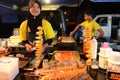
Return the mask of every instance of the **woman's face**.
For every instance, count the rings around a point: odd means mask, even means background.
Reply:
[[[31,15],[36,16],[38,16],[39,15],[41,11],[39,5],[36,3],[35,3],[30,7],[30,11]]]

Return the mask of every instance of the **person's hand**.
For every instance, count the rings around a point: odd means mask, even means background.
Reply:
[[[73,36],[74,32],[75,31],[71,31],[70,34],[70,36]]]
[[[34,47],[30,44],[25,44],[26,49],[28,52],[32,52],[34,50],[32,48]]]
[[[42,47],[42,53],[44,53],[45,49],[49,46],[48,43],[45,43]]]

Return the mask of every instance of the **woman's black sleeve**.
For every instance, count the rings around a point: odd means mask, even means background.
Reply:
[[[52,43],[53,39],[51,38],[52,39],[47,39],[44,43],[44,44],[47,43],[50,45]]]
[[[27,42],[29,44],[28,40],[23,40],[25,41],[22,41],[18,44],[25,45]]]

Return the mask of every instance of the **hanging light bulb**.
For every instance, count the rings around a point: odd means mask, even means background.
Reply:
[[[13,4],[12,7],[15,11],[16,10],[18,9],[18,6],[15,4]]]
[[[45,0],[45,1],[47,4],[50,3],[50,0]]]
[[[0,4],[0,6],[10,9],[14,10],[18,10],[19,7],[15,4],[14,4],[11,6],[6,5],[2,4]]]

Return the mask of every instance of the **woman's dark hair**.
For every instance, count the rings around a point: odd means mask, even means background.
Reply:
[[[94,17],[94,13],[93,10],[89,9],[88,9],[84,11],[84,14],[91,15],[93,17]]]
[[[41,10],[41,5],[39,1],[37,0],[30,0],[28,5],[30,9],[30,7],[32,7],[34,3],[37,3],[39,6]]]

